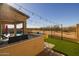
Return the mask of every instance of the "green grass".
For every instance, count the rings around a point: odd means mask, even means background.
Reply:
[[[46,41],[50,43],[55,44],[55,47],[53,49],[63,53],[70,56],[79,56],[79,44],[77,43],[65,40],[61,40],[57,38],[53,38],[49,37]]]

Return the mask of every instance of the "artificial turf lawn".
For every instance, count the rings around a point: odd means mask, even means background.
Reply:
[[[57,38],[53,38],[49,37],[46,41],[50,43],[55,44],[55,47],[53,49],[61,52],[69,56],[79,56],[79,44],[77,43],[72,42],[65,40],[61,40]]]

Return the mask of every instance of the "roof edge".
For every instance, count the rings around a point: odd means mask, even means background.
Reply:
[[[29,18],[31,17],[18,10],[12,6],[6,3],[2,3],[6,5],[7,5],[12,9],[17,12],[27,17],[28,18]]]

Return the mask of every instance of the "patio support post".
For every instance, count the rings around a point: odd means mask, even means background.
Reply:
[[[0,24],[0,36],[2,33],[2,24]]]
[[[27,33],[26,32],[26,22],[27,21],[23,22],[23,34]]]
[[[0,32],[1,36],[2,34],[2,24],[0,24],[1,29],[0,27],[1,34]]]
[[[24,21],[23,24],[23,30],[22,28],[23,31],[23,35],[24,33]]]
[[[16,36],[16,24],[14,24],[14,36]]]

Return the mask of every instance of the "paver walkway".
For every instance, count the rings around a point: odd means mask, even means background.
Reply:
[[[52,44],[46,42],[44,43],[45,45],[44,50],[37,55],[38,56],[64,56],[64,55],[54,51],[51,49],[56,45]]]

